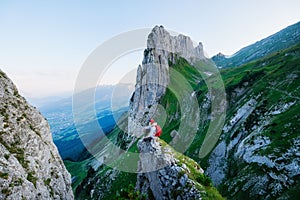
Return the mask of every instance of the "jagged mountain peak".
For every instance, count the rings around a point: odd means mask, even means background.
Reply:
[[[169,62],[175,63],[180,56],[192,64],[200,60],[205,59],[202,42],[200,42],[195,48],[190,37],[181,34],[177,36],[173,36],[162,26],[155,26],[152,30],[148,37],[147,44],[147,48],[144,52],[143,64],[138,67],[135,91],[131,99],[129,111],[128,124],[128,131],[129,133],[139,137],[141,134],[142,127],[154,114],[157,109],[158,103],[161,97],[164,95],[170,79],[169,70]]]
[[[172,36],[162,25],[160,26],[155,26],[152,30],[148,37],[147,44],[147,48],[150,49],[162,50],[170,52],[175,53],[191,62],[200,59],[204,59],[203,45],[200,41],[198,45],[199,46],[194,46],[193,42],[189,36],[186,36],[182,34],[176,35],[178,36]]]

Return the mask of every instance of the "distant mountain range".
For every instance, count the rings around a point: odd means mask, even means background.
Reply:
[[[253,44],[243,48],[231,56],[227,56],[220,53],[212,57],[212,59],[219,68],[223,68],[239,66],[254,60],[265,57],[265,56],[285,49],[299,43],[300,41],[300,22],[292,25],[266,38]]]

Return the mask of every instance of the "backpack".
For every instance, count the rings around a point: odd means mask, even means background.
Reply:
[[[160,137],[162,133],[162,130],[160,126],[158,125],[154,126],[156,127],[156,132],[154,136],[156,137]]]

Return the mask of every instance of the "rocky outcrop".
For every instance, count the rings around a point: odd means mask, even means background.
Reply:
[[[192,63],[204,59],[203,47],[201,43],[195,48],[191,39],[185,35],[172,36],[165,30],[163,26],[155,26],[150,34],[149,34],[147,42],[147,48],[144,52],[144,58],[142,64],[138,67],[135,91],[131,99],[129,111],[128,124],[128,131],[129,133],[139,137],[141,134],[141,126],[145,124],[149,117],[154,116],[160,98],[165,94],[169,81],[169,62],[175,63],[177,56],[181,57]]]
[[[232,139],[228,141],[227,137],[223,137],[221,141],[212,152],[209,159],[209,166],[206,171],[208,175],[212,180],[215,186],[224,185],[228,188],[228,198],[234,198],[238,195],[239,189],[248,193],[249,197],[253,197],[258,196],[259,198],[270,199],[282,195],[284,188],[290,188],[297,182],[296,177],[300,175],[299,164],[299,159],[296,154],[299,150],[299,137],[291,140],[290,148],[284,150],[274,147],[274,152],[267,153],[263,153],[265,149],[269,148],[272,143],[270,138],[261,134],[271,123],[273,110],[263,113],[259,108],[255,108],[257,103],[255,99],[251,99],[239,109],[224,128],[224,134],[226,134]],[[259,121],[258,123],[249,128],[246,126],[251,116]],[[276,105],[275,107],[284,107]],[[242,186],[239,182],[243,182]]]
[[[299,99],[299,66],[294,64],[300,62],[300,45],[299,45],[256,62],[250,68],[260,69],[259,73],[248,72],[242,77],[240,82],[234,85],[227,87],[227,95],[229,102],[227,119],[221,136],[218,143],[208,158],[207,168],[205,170],[206,174],[211,178],[214,185],[220,189],[223,195],[230,199],[297,199],[299,195],[300,156],[299,152],[300,144],[299,128],[300,116],[299,112],[300,108]],[[274,67],[273,71],[269,73],[263,72],[269,67]],[[240,75],[242,67],[235,69]],[[277,66],[273,64],[280,60],[280,64]],[[244,66],[249,69],[250,64]]]
[[[71,178],[64,165],[53,142],[48,124],[38,110],[28,104],[24,98],[20,96],[15,86],[4,73],[0,69],[0,160],[0,199],[9,199],[13,200],[18,199],[73,199],[73,194],[71,186]]]
[[[153,198],[157,200],[170,199],[201,199],[201,193],[205,192],[200,190],[201,187],[199,183],[193,180],[189,177],[192,173],[185,163],[183,163],[170,147],[166,146],[161,146],[164,144],[152,138],[146,140],[140,140],[138,143],[138,147],[140,152],[139,171],[144,173],[139,173],[137,180],[136,189],[142,194],[146,194],[149,200]],[[199,167],[197,163],[189,159],[193,166],[196,171],[197,169],[199,174],[203,174],[203,170]]]

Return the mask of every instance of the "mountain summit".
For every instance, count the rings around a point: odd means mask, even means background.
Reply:
[[[153,116],[157,108],[159,100],[165,93],[170,80],[169,69],[169,63],[176,63],[176,58],[180,57],[186,59],[190,64],[200,60],[205,59],[202,43],[199,43],[195,48],[192,41],[188,36],[181,35],[175,36],[171,36],[169,32],[162,26],[155,26],[152,30],[148,37],[147,44],[147,48],[144,52],[144,58],[142,64],[138,66],[135,91],[131,99],[129,111],[128,124],[128,133],[139,136],[141,135],[142,125],[146,124],[146,121]]]

